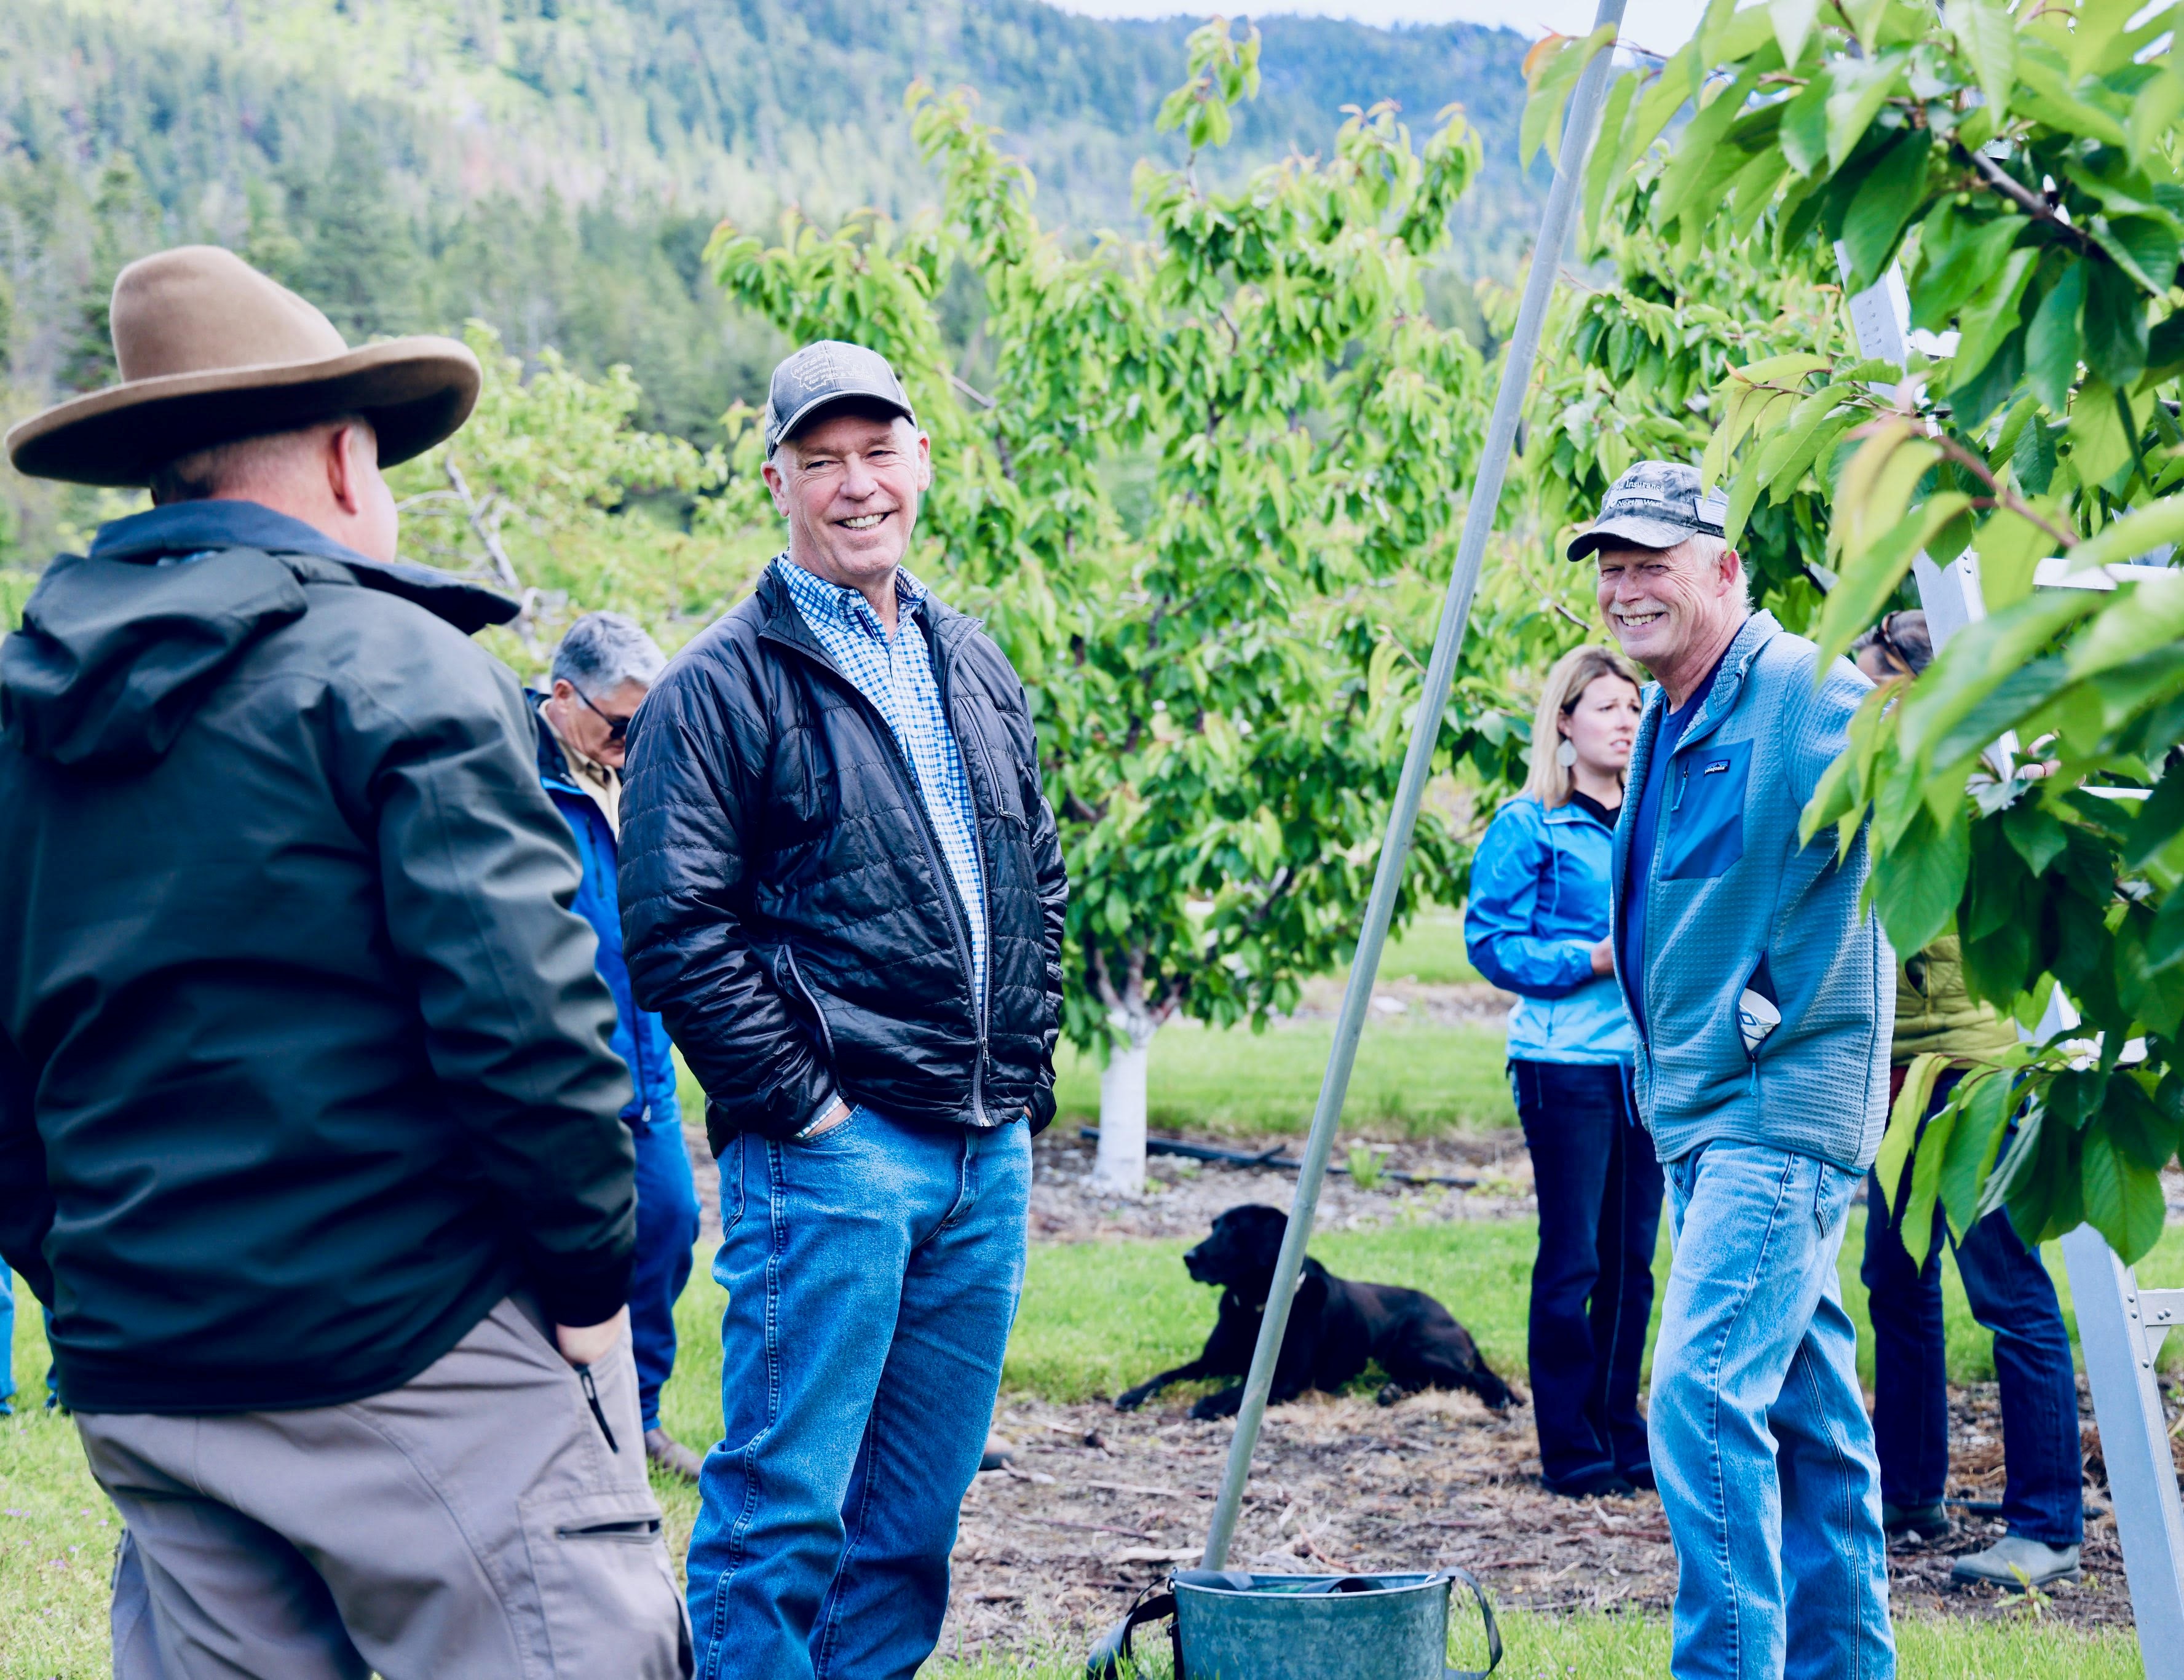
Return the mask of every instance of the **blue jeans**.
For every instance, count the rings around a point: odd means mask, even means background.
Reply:
[[[15,1311],[12,1270],[0,1262],[0,1416],[12,1415],[12,1400],[15,1392],[12,1358]],[[58,1404],[58,1375],[49,1353],[46,1378],[47,1405],[49,1409]],[[51,1310],[45,1311],[49,1350],[52,1331]]]
[[[2006,1481],[2002,1511],[2009,1533],[2060,1549],[2082,1540],[2082,1468],[2076,1387],[2069,1339],[2053,1286],[2039,1257],[2020,1241],[2005,1213],[1998,1210],[1974,1225],[1955,1248],[1958,1269],[1975,1320],[1992,1331],[2004,1436]],[[1884,1500],[1901,1507],[1930,1506],[1943,1499],[1948,1463],[1948,1412],[1940,1260],[1948,1227],[1937,1204],[1925,1267],[1914,1270],[1875,1178],[1869,1176],[1868,1231],[1862,1269],[1875,1335],[1875,1426]],[[1928,1119],[1946,1102],[1954,1077],[1946,1076],[1933,1095]],[[1911,1161],[1907,1160],[1898,1193],[1908,1193]]]
[[[1654,1290],[1652,1264],[1660,1220],[1664,1180],[1650,1139],[1635,1116],[1627,1063],[1565,1063],[1515,1059],[1509,1063],[1513,1086],[1534,1168],[1539,1210],[1539,1251],[1532,1275],[1528,1345],[1529,1373],[1544,1479],[1552,1487],[1614,1471],[1642,1471],[1651,1465],[1646,1424],[1636,1396]]]
[[[731,1296],[723,1326],[723,1439],[706,1455],[688,1560],[688,1595],[701,1680],[746,1676],[887,1680],[912,1675],[933,1649],[944,1611],[958,1509],[983,1453],[1023,1275],[1031,1149],[1022,1122],[985,1132],[914,1130],[860,1105],[843,1124],[805,1143],[738,1136],[722,1155],[724,1239],[714,1271]]]
[[[648,1432],[659,1426],[659,1395],[674,1365],[678,1344],[672,1312],[691,1273],[701,1216],[691,1165],[676,1107],[655,1104],[648,1116],[633,1122],[637,1208],[636,1244],[629,1305],[643,1427]]]
[[[1758,1144],[1709,1141],[1667,1166],[1675,1248],[1654,1358],[1650,1415],[1656,1475],[1680,1565],[1671,1672],[1679,1680],[1886,1679],[1896,1672],[1874,1441],[1855,1369],[1855,1329],[1841,1303],[1836,1264],[1859,1175],[1819,1159]]]

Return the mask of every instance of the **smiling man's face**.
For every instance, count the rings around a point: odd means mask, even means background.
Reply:
[[[1739,558],[1718,539],[1695,536],[1668,550],[1602,548],[1597,552],[1599,606],[1625,654],[1673,689],[1682,666],[1702,656],[1709,666],[1745,617],[1746,608]]]
[[[762,472],[777,507],[789,523],[791,559],[807,570],[833,583],[867,594],[888,583],[906,554],[922,493],[930,483],[929,442],[908,420],[849,408],[827,415],[781,445]]]

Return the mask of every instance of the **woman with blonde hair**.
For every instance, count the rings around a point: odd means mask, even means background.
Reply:
[[[1544,1482],[1552,1491],[1577,1498],[1624,1493],[1653,1484],[1645,1418],[1637,1406],[1637,1381],[1653,1293],[1652,1264],[1663,1197],[1663,1173],[1636,1112],[1630,1080],[1634,1035],[1613,972],[1610,932],[1612,842],[1641,710],[1641,677],[1619,651],[1596,644],[1569,651],[1550,670],[1536,714],[1526,787],[1493,818],[1474,859],[1465,927],[1470,960],[1490,981],[1520,996],[1509,1019],[1508,1070],[1535,1169],[1540,1230],[1530,1301],[1529,1367]]]

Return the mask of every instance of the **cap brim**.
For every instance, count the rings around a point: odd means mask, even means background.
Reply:
[[[6,445],[14,467],[25,475],[94,485],[141,488],[159,468],[184,455],[236,439],[298,427],[343,413],[360,413],[373,424],[382,467],[410,459],[453,435],[470,416],[482,379],[478,362],[465,345],[444,338],[411,338],[366,346],[337,357],[303,363],[217,370],[127,382],[71,399],[23,421],[9,433]]]
[[[832,393],[810,399],[794,412],[780,427],[767,451],[769,457],[782,442],[789,440],[822,411],[833,406],[851,404],[863,404],[887,409],[916,425],[915,411],[901,399],[878,392],[846,391]]]
[[[1674,522],[1635,516],[1619,516],[1599,521],[1572,541],[1565,553],[1570,561],[1586,558],[1602,548],[1628,547],[1659,550],[1674,547],[1700,532],[1699,527]]]

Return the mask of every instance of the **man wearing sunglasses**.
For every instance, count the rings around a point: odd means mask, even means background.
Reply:
[[[676,1069],[660,1017],[636,1007],[623,956],[617,882],[621,773],[630,721],[666,662],[660,650],[639,625],[622,614],[602,611],[584,615],[571,625],[554,654],[549,695],[532,696],[540,727],[538,743],[540,781],[573,834],[583,878],[573,907],[591,924],[598,937],[597,967],[617,1004],[612,1048],[629,1067],[635,1095],[622,1113],[636,1147],[637,1236],[629,1306],[645,1451],[650,1461],[687,1480],[696,1481],[700,1463],[694,1451],[664,1431],[659,1414],[660,1392],[673,1367],[677,1345],[672,1309],[689,1276],[700,1219],[693,1174],[681,1127]]]

